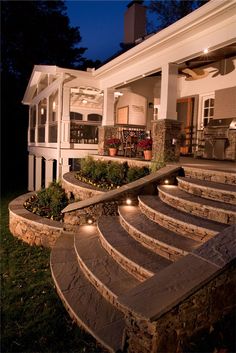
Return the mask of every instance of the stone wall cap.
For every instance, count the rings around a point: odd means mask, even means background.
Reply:
[[[150,321],[156,320],[192,294],[215,275],[219,269],[219,267],[191,254],[189,254],[164,269],[160,272],[128,292],[125,295],[118,297],[119,302],[137,315]]]
[[[148,175],[142,178],[128,184],[124,185],[117,189],[109,191],[101,195],[94,196],[86,200],[75,202],[69,205],[62,210],[62,214],[63,213],[74,211],[80,209],[102,202],[110,201],[119,199],[123,194],[130,193],[134,191],[140,190],[149,184],[155,182],[164,178],[169,174],[179,171],[182,168],[179,166],[175,166],[167,166],[161,169],[154,173]]]

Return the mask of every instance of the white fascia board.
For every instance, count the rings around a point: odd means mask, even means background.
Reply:
[[[86,72],[80,71],[78,76],[74,79],[68,82],[66,82],[64,86],[72,88],[71,87],[88,86],[100,89],[100,80],[97,79],[93,77],[91,72]]]
[[[22,102],[23,104],[30,105],[32,100],[33,95],[35,91],[37,85],[41,78],[42,73],[43,74],[48,74],[61,76],[61,74],[67,74],[77,78],[78,75],[83,76],[87,73],[79,70],[62,68],[61,68],[54,65],[35,65],[32,72],[31,76],[24,95]]]
[[[150,55],[153,51],[157,52],[161,51],[163,47],[169,46],[173,43],[180,40],[184,37],[193,35],[206,28],[210,28],[215,23],[221,24],[222,20],[229,19],[236,14],[236,0],[223,1],[221,0],[211,0],[211,1],[191,13],[168,27],[147,39],[143,42],[106,64],[94,72],[93,75],[98,78],[103,79],[116,71],[121,70],[124,66],[132,65],[133,61],[137,58],[141,59],[144,56]]]

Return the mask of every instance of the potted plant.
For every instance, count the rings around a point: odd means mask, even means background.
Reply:
[[[139,141],[138,146],[142,151],[143,149],[144,155],[144,159],[147,160],[151,160],[152,156],[152,139],[148,138],[144,139],[143,139]]]
[[[117,150],[121,144],[121,140],[118,138],[111,138],[106,140],[106,146],[108,147],[109,151],[109,155],[111,156],[115,156],[117,154]]]

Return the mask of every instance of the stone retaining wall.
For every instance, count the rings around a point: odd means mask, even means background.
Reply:
[[[75,177],[75,173],[73,172],[69,172],[65,174],[64,174],[62,178],[62,187],[65,191],[68,197],[69,198],[73,197],[76,200],[85,200],[93,196],[100,195],[104,194],[106,191],[99,190],[91,185],[86,184],[80,181],[76,178]]]
[[[31,245],[44,246],[42,247],[52,248],[58,238],[62,235],[63,229],[63,224],[60,222],[47,219],[34,214],[25,209],[23,205],[28,198],[33,195],[33,193],[29,193],[20,196],[12,201],[9,205],[9,227],[11,232],[14,236]]]

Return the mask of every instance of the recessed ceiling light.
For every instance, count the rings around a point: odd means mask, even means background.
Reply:
[[[128,198],[127,200],[126,198],[126,203],[127,205],[131,205],[132,204],[132,200]]]
[[[207,54],[209,51],[208,47],[207,49],[206,47],[203,51],[204,54]]]

